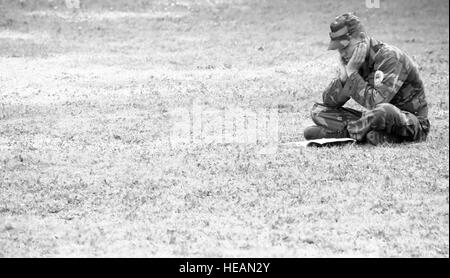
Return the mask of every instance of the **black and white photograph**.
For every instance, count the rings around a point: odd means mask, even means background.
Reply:
[[[41,0],[0,0],[0,258],[232,258],[236,259],[219,265],[200,264],[186,259],[173,271],[208,276],[226,272],[276,272],[268,258],[449,258],[449,1],[443,0]],[[239,263],[243,258],[252,258],[252,262]]]

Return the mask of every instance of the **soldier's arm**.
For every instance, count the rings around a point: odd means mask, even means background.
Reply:
[[[344,94],[343,91],[343,87],[342,83],[339,78],[335,78],[329,85],[325,90],[322,95],[323,99],[323,104],[327,106],[334,107],[339,107],[344,105],[350,98],[349,94]]]
[[[393,55],[389,55],[384,58],[376,66],[375,70],[383,73],[383,79],[378,82],[367,82],[356,72],[352,74],[349,77],[343,89],[349,95],[357,102],[368,109],[374,108],[377,104],[384,103],[389,103],[396,94],[403,84],[407,76],[407,75],[404,71],[402,63]]]

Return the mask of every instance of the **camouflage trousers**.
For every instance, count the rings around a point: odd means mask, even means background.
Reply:
[[[430,124],[427,118],[418,116],[406,111],[401,110],[392,104],[384,103],[377,105],[374,109],[363,112],[349,108],[341,107],[328,107],[322,104],[316,103],[313,107],[311,114],[313,122],[317,125],[333,131],[341,131],[347,129],[351,137],[359,141],[364,141],[367,133],[372,130],[385,132],[398,137],[399,141],[415,141],[417,142],[426,140],[430,128]]]

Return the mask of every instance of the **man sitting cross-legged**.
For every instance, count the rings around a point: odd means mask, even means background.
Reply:
[[[323,104],[316,103],[311,112],[312,119],[316,125],[305,129],[304,134],[305,139],[309,140],[323,138],[338,138],[349,137],[376,145],[386,142],[393,143],[408,141],[413,141],[417,142],[426,140],[430,128],[427,103],[425,96],[423,83],[420,78],[417,66],[408,55],[398,48],[386,44],[367,36],[358,17],[350,13],[339,16],[332,24],[330,33],[331,41],[328,50],[338,50],[340,55],[340,72],[339,77],[332,81],[323,94]],[[351,98],[369,110],[364,112],[342,107]]]

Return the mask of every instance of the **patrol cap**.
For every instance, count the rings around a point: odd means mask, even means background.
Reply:
[[[350,42],[351,35],[364,31],[364,30],[359,18],[352,13],[345,13],[335,18],[335,21],[330,24],[331,33],[329,33],[331,41],[329,45],[328,50],[334,50],[343,48],[347,46]]]

